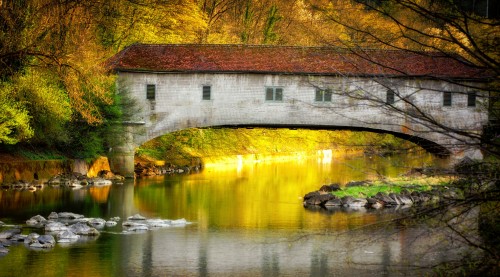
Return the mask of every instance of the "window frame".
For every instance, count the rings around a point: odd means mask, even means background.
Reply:
[[[156,88],[156,84],[146,84],[146,99],[150,101],[155,101],[156,99],[156,93],[157,89]],[[151,90],[152,88],[152,92]]]
[[[467,93],[467,107],[469,107],[473,108],[477,106],[477,91],[471,91]]]
[[[316,88],[315,90],[315,94],[314,101],[320,103],[330,103],[332,102],[332,98],[333,92],[332,90],[327,88],[327,89]]]
[[[212,100],[212,86],[210,85],[203,85],[202,88],[202,100],[204,101],[208,101]],[[208,89],[208,98],[206,98],[207,94],[205,93],[207,93],[206,89]]]
[[[442,106],[445,107],[451,107],[453,102],[453,97],[452,92],[446,91],[444,91],[442,95]]]
[[[391,89],[388,89],[386,92],[386,99],[385,104],[390,105],[391,105],[395,103],[396,95],[395,91]]]
[[[268,102],[283,102],[284,94],[284,88],[280,86],[269,86],[265,87],[265,101]],[[272,94],[272,99],[268,98],[269,94],[270,90]]]

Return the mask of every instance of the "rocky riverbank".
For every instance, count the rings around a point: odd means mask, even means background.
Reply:
[[[336,184],[324,185],[316,191],[310,192],[303,196],[303,205],[307,208],[322,208],[327,210],[340,209],[360,210],[367,209],[396,208],[406,208],[416,205],[423,205],[431,203],[438,203],[450,201],[463,200],[471,195],[487,191],[489,191],[496,186],[494,182],[486,180],[479,185],[472,186],[466,181],[460,179],[458,171],[452,172],[448,171],[438,172],[447,176],[443,179],[437,179],[432,174],[436,174],[435,171],[412,169],[405,178],[406,182],[400,181],[390,183],[386,180],[376,181],[356,181],[350,182],[343,186]],[[428,176],[424,173],[433,173]],[[460,166],[456,168],[460,172]]]
[[[336,184],[322,186],[318,191],[308,193],[303,197],[304,201],[303,203],[305,207],[318,206],[328,209],[333,208],[341,208],[357,209],[361,208],[372,209],[378,209],[386,207],[408,207],[416,204],[433,203],[455,199],[463,199],[464,195],[460,189],[456,188],[443,187],[438,189],[433,189],[429,191],[411,191],[407,189],[404,189],[399,193],[390,192],[392,193],[378,192],[375,196],[362,198],[350,196],[339,197],[331,193],[334,191],[340,190],[340,186]]]
[[[121,184],[125,178],[122,176],[113,174],[112,172],[106,170],[102,170],[97,177],[89,177],[80,173],[75,172],[71,173],[64,173],[58,174],[52,177],[47,181],[43,181],[37,178],[36,173],[32,181],[20,180],[9,183],[4,183],[0,185],[1,189],[14,189],[35,191],[42,188],[47,185],[53,187],[64,187],[73,189],[78,188],[94,186],[107,186],[113,184]]]
[[[0,222],[0,233],[0,256],[8,253],[11,246],[21,244],[31,249],[52,249],[57,243],[64,244],[80,242],[84,242],[97,239],[101,232],[106,231],[110,231],[121,232],[115,228],[121,219],[118,217],[114,217],[107,220],[100,218],[87,218],[82,215],[69,212],[53,212],[48,215],[47,219],[40,215],[33,216],[22,225],[8,226]],[[155,229],[170,227],[182,227],[191,224],[184,219],[171,220],[165,219],[149,219],[139,214],[137,214],[127,218],[121,225],[122,226],[121,233],[140,232],[144,232]],[[33,229],[38,230],[33,233]]]

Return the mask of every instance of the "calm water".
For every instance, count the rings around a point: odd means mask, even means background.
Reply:
[[[430,231],[424,226],[401,228],[382,223],[401,212],[385,210],[372,212],[308,210],[303,207],[301,197],[306,193],[333,182],[345,183],[349,181],[373,178],[379,174],[394,176],[413,166],[423,166],[432,162],[429,156],[417,158],[413,157],[308,159],[285,162],[207,168],[200,174],[146,178],[106,187],[94,187],[75,190],[46,187],[35,192],[8,190],[0,191],[0,220],[8,224],[24,224],[25,220],[37,214],[47,217],[50,212],[74,212],[90,217],[110,218],[116,216],[123,218],[139,213],[150,218],[174,219],[183,218],[194,223],[183,227],[163,228],[142,233],[122,234],[121,225],[105,229],[98,238],[69,245],[58,244],[54,249],[46,251],[31,250],[21,245],[10,246],[10,253],[0,259],[0,276],[342,276],[346,275],[359,276],[394,276],[421,273],[421,267],[444,261],[462,250],[449,243],[443,243],[445,234]],[[39,230],[26,228],[22,231],[27,234]]]

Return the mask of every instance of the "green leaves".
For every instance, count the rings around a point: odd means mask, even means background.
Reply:
[[[30,125],[30,117],[26,109],[21,105],[13,100],[10,94],[13,85],[1,83],[0,86],[0,143],[9,144],[15,144],[22,140],[28,139],[32,137],[34,133]]]

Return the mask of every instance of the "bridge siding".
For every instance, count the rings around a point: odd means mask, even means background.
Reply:
[[[455,155],[479,155],[476,150],[466,154],[459,141],[439,132],[429,132],[428,128],[413,121],[409,118],[385,109],[383,105],[373,105],[373,102],[357,100],[341,95],[333,95],[331,103],[319,103],[314,101],[315,93],[315,85],[321,86],[326,83],[337,92],[347,89],[352,90],[359,87],[369,91],[371,95],[385,101],[387,89],[372,78],[286,75],[258,74],[225,74],[195,73],[191,74],[173,73],[146,73],[120,72],[118,81],[121,91],[136,99],[142,111],[134,120],[145,123],[142,127],[142,132],[135,131],[132,144],[124,148],[128,154],[133,149],[146,141],[170,132],[193,127],[205,127],[227,125],[283,125],[322,126],[326,128],[338,126],[358,128],[366,128],[413,135],[443,146]],[[487,119],[486,110],[478,103],[476,108],[467,107],[467,94],[454,94],[452,107],[442,107],[442,90],[449,90],[466,92],[465,88],[440,81],[416,79],[380,79],[379,82],[389,82],[403,95],[408,96],[422,109],[449,126],[480,132]],[[265,100],[265,89],[269,86],[278,86],[284,89],[283,102],[270,102]],[[153,111],[150,101],[146,99],[146,84],[156,84],[156,98]],[[202,88],[205,84],[211,86],[211,100],[202,100]],[[396,106],[405,110],[405,104],[400,101]]]
[[[136,142],[140,144],[159,135],[189,127],[202,127],[222,125],[259,124],[292,124],[364,127],[402,133],[403,125],[425,131],[425,127],[412,124],[408,119],[384,109],[383,105],[374,107],[372,102],[356,100],[345,96],[334,95],[331,103],[319,103],[314,101],[316,85],[327,83],[337,91],[347,88],[351,90],[360,87],[371,92],[372,96],[385,100],[386,88],[370,79],[333,77],[314,77],[286,75],[234,74],[162,74],[140,73],[120,73],[121,87],[126,88],[130,94],[139,101],[143,111],[136,120],[146,121],[147,136]],[[413,94],[412,99],[419,107],[440,120],[445,124],[463,129],[480,131],[488,116],[479,103],[475,108],[467,107],[467,94],[454,94],[452,107],[442,107],[442,90],[465,91],[464,88],[429,80],[397,80],[400,94],[407,95]],[[265,101],[265,88],[269,86],[278,86],[284,89],[284,102],[273,102]],[[146,84],[157,84],[155,107],[152,111],[150,102],[146,98]],[[211,85],[212,100],[202,100],[202,85]],[[434,135],[414,133],[414,135],[439,142],[445,139]],[[417,87],[429,88],[414,93]],[[397,106],[405,109],[405,104],[400,101]]]

